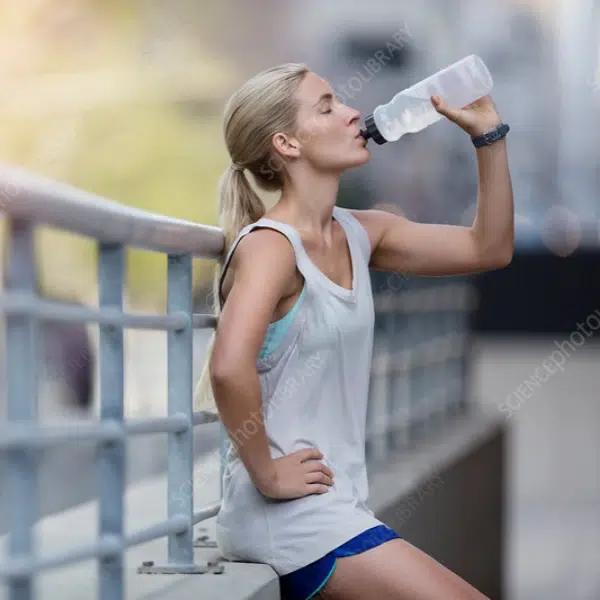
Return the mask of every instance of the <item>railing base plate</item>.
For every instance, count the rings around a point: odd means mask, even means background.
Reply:
[[[218,548],[217,542],[213,540],[210,540],[208,535],[199,536],[194,542],[193,546],[197,548]]]
[[[205,573],[220,574],[224,572],[224,565],[218,562],[214,562],[210,561],[204,565],[189,564],[183,565],[172,565],[168,564],[164,565],[156,565],[149,563],[145,563],[137,568],[137,574],[205,574]]]

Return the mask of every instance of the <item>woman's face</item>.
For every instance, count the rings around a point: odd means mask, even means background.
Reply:
[[[293,152],[292,157],[306,161],[317,170],[322,171],[339,173],[347,169],[365,164],[370,159],[370,153],[366,146],[366,141],[360,134],[360,112],[342,103],[337,97],[331,86],[323,79],[311,72],[307,72],[297,91],[297,96],[299,107],[297,119],[298,126],[294,136],[289,139]]]

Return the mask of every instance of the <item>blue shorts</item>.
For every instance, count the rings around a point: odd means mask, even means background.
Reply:
[[[400,537],[394,530],[384,525],[379,525],[367,530],[335,549],[316,561],[295,571],[280,577],[280,584],[282,600],[307,600],[314,597],[324,586],[333,573],[338,557],[352,556],[363,552],[380,545],[385,542]]]

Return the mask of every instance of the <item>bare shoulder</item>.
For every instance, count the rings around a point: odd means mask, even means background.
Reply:
[[[372,250],[377,247],[384,234],[386,228],[394,217],[390,212],[376,209],[366,209],[362,210],[356,209],[351,209],[350,213],[356,218],[366,231],[370,241]]]
[[[294,249],[284,235],[275,230],[259,228],[252,231],[241,239],[235,251],[225,277],[222,290],[225,301],[216,329],[211,364],[212,373],[220,373],[224,376],[245,368],[255,368],[255,364],[270,321],[280,302],[295,293],[298,288],[298,282]]]
[[[296,263],[294,250],[291,244],[283,234],[273,229],[260,227],[255,229],[241,239],[232,257],[231,262],[223,283],[223,295],[226,299],[234,280],[246,282],[253,281],[256,287],[266,286],[270,288],[275,288],[283,297],[294,292],[296,277]]]

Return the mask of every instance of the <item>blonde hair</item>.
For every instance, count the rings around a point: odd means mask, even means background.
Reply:
[[[244,169],[251,173],[258,187],[266,192],[276,192],[283,188],[283,165],[273,151],[272,138],[278,132],[292,133],[296,126],[298,106],[295,94],[309,67],[300,63],[286,63],[261,72],[253,77],[231,96],[225,107],[223,128],[225,141],[232,163],[221,176],[218,187],[218,218],[225,240],[224,248],[216,267],[212,293],[214,315],[218,317],[221,313],[219,286],[224,261],[232,245],[244,227],[258,220],[267,212],[263,201],[254,190],[245,174]],[[212,391],[209,369],[215,335],[213,331],[207,350],[206,358],[194,397],[194,409],[216,413],[217,409]]]

